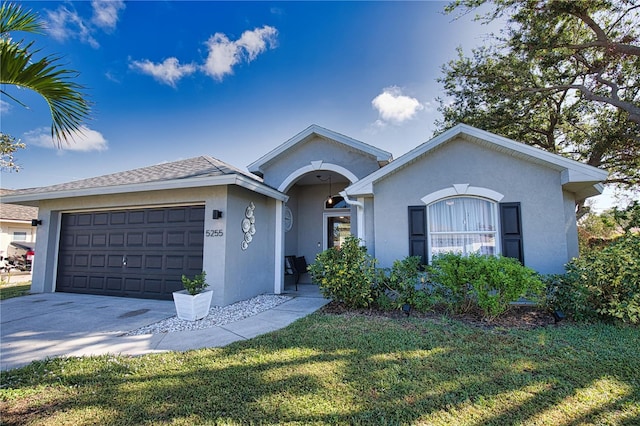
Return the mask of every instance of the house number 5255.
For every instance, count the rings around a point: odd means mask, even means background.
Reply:
[[[208,237],[222,237],[223,235],[223,230],[211,230],[207,229],[209,230],[205,230],[205,236]]]

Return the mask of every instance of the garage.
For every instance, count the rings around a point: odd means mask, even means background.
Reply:
[[[137,298],[172,299],[172,292],[182,289],[181,278],[183,274],[191,277],[201,272],[203,267],[204,206],[181,206],[175,207],[148,208],[66,213],[62,213],[56,285],[56,291]]]

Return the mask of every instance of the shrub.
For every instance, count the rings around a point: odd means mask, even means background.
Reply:
[[[471,282],[478,305],[486,316],[495,317],[507,311],[511,303],[516,301],[523,297],[536,299],[541,294],[544,287],[540,278],[535,271],[522,265],[517,259],[499,256],[485,256],[474,255],[470,258],[474,262],[473,275]]]
[[[465,313],[473,307],[474,302],[470,284],[473,274],[470,259],[454,253],[444,253],[433,257],[432,263],[428,269],[429,280],[433,287],[432,291],[448,309],[450,311],[458,313]]]
[[[578,274],[574,272],[568,272],[565,274],[555,274],[546,276],[544,279],[546,290],[546,298],[542,304],[548,311],[560,311],[565,314],[570,315],[575,321],[584,321],[588,322],[597,320],[598,316],[590,301],[590,292],[587,286],[581,285],[581,281]]]
[[[366,247],[360,245],[360,240],[354,236],[347,236],[340,249],[331,248],[320,253],[315,257],[315,262],[310,265],[308,269],[313,282],[317,283],[323,296],[342,302],[348,307],[355,308],[368,307],[373,300],[373,292],[378,276],[378,272],[375,266],[376,262],[367,252]]]
[[[419,311],[426,311],[432,308],[434,303],[429,290],[424,284],[424,274],[422,270],[421,258],[418,256],[410,256],[400,260],[396,260],[393,264],[391,269],[382,271],[380,291],[376,295],[376,303],[383,309],[400,309],[406,304]]]
[[[597,317],[618,320],[635,324],[640,323],[640,235],[627,233],[606,247],[588,252],[566,265],[566,273],[563,277],[550,278],[547,304],[550,308],[563,310],[577,320],[589,320]]]
[[[465,312],[475,307],[480,308],[486,318],[494,318],[507,311],[511,303],[516,301],[522,297],[535,297],[542,292],[543,284],[535,271],[522,265],[515,259],[499,256],[487,256],[476,254],[465,256],[447,253],[435,257],[430,268],[430,279],[447,307],[456,312]]]
[[[183,286],[187,291],[191,295],[195,295],[200,293],[204,291],[204,290],[208,285],[206,282],[206,272],[202,270],[202,273],[195,275],[193,280],[189,278],[185,275],[182,275],[181,279]]]

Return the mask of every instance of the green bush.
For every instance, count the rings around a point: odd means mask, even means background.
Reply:
[[[473,271],[470,259],[454,253],[444,253],[433,257],[431,264],[428,269],[429,280],[432,286],[432,292],[448,310],[457,313],[463,313],[469,311],[474,305],[473,293],[470,284],[473,275]]]
[[[640,323],[640,235],[627,233],[606,247],[598,250],[591,250],[566,265],[566,275],[559,277],[550,277],[547,304],[550,308],[562,310],[577,320],[589,320],[597,318],[618,320],[636,324]]]
[[[587,286],[580,285],[579,275],[574,272],[569,272],[565,274],[555,274],[544,277],[544,282],[546,289],[546,298],[542,305],[550,311],[559,311],[570,316],[573,320],[589,322],[597,320],[598,316],[590,301],[590,293]]]
[[[190,295],[195,295],[203,292],[208,285],[206,282],[206,272],[202,270],[202,273],[195,275],[194,279],[189,279],[186,275],[182,275],[181,280],[184,287]]]
[[[511,303],[516,301],[522,297],[534,298],[542,292],[543,284],[535,271],[520,264],[516,259],[499,256],[488,256],[473,254],[466,256],[450,253],[446,253],[435,257],[429,270],[429,276],[435,290],[449,309],[455,312],[465,312],[476,307],[482,311],[485,317],[494,318],[507,311]]]
[[[433,307],[434,302],[429,289],[424,286],[425,282],[425,275],[422,269],[421,258],[418,256],[410,256],[400,260],[396,260],[389,270],[384,270],[380,280],[381,284],[375,298],[377,304],[380,308],[385,310],[394,309],[400,309],[406,304],[419,311],[427,311]]]
[[[324,296],[344,303],[347,307],[356,308],[368,307],[374,299],[373,295],[379,273],[376,267],[376,260],[367,253],[366,247],[360,245],[360,240],[354,236],[347,236],[340,249],[331,248],[320,253],[316,256],[315,262],[310,265],[308,269],[313,282],[318,284],[321,292]]]

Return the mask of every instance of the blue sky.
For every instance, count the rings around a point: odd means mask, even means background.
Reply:
[[[22,89],[10,92],[29,106],[28,110],[6,98],[0,99],[1,130],[25,141],[27,148],[16,153],[21,172],[2,174],[2,187],[15,189],[53,184],[207,154],[242,169],[313,123],[392,152],[396,158],[431,138],[439,115],[436,98],[444,95],[437,80],[442,65],[456,56],[456,48],[461,46],[466,54],[486,41],[489,33],[498,29],[478,24],[468,15],[457,20],[442,13],[447,2],[220,2],[198,1],[66,2],[22,2],[22,6],[39,13],[49,30],[41,36],[14,34],[13,39],[33,40],[43,54],[61,54],[66,67],[79,71],[77,82],[87,87],[86,94],[93,104],[91,120],[87,122],[84,135],[59,150],[50,139],[50,117],[46,104],[37,95]]]

